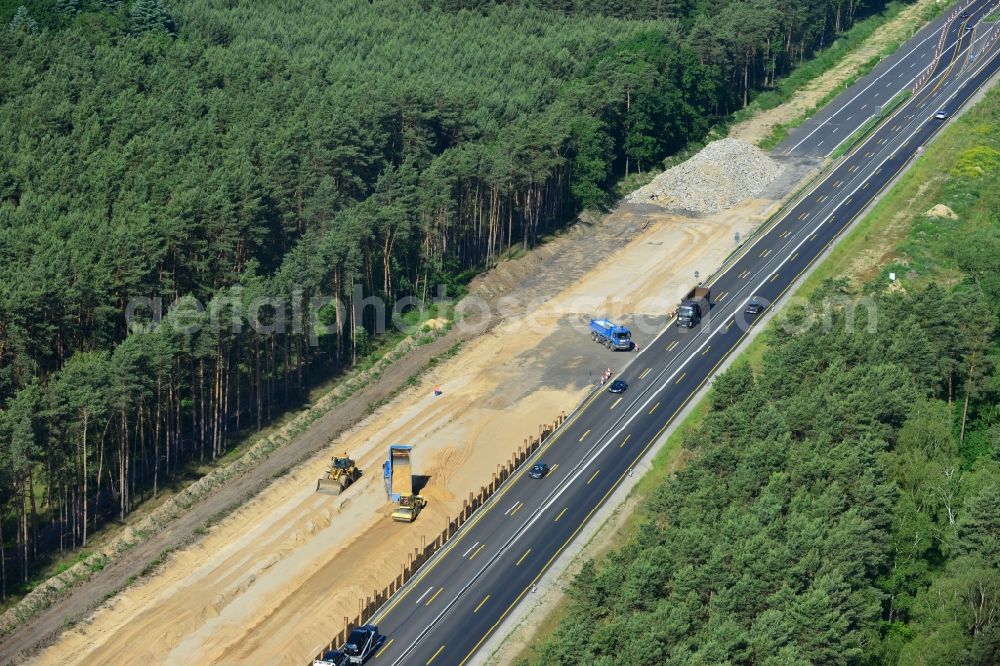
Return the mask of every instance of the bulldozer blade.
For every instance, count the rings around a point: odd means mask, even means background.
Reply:
[[[339,481],[324,478],[318,480],[316,491],[324,494],[333,495],[340,495],[343,489]]]

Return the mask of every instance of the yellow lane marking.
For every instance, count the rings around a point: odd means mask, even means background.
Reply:
[[[675,340],[668,345],[666,349],[668,352],[673,350],[677,345],[679,341]]]
[[[679,384],[686,376],[686,372],[685,372],[681,374],[676,381],[675,384]]]
[[[803,220],[807,217],[808,213],[803,213],[799,215],[798,220]]]
[[[787,230],[781,234],[780,236],[781,238],[785,238],[791,233],[789,232],[791,231]]]
[[[763,251],[760,256],[762,258],[766,257],[772,251],[769,249],[767,249]]]
[[[430,665],[435,659],[443,650],[445,646],[446,645],[442,645],[434,654],[425,664],[425,666],[430,666]]]
[[[619,396],[611,406],[609,409],[613,409],[621,402],[623,398]],[[581,440],[579,441],[582,441],[582,437]]]
[[[621,447],[622,449],[629,440],[631,436],[630,432],[623,440],[619,446]]]
[[[880,167],[875,172],[874,171],[875,175],[879,175],[881,173],[882,169],[882,167]]]
[[[850,204],[853,200],[853,197],[849,197],[844,203],[845,206]]]
[[[728,292],[724,292],[716,297],[716,302],[719,302],[723,300],[728,294]]]
[[[735,319],[731,320],[730,320],[725,327],[726,332],[727,331],[732,327],[735,322]]]
[[[376,659],[380,657],[389,647],[394,641],[394,639],[390,639],[376,654],[375,657]]]
[[[651,368],[647,368],[640,374],[639,378],[640,380],[644,379],[647,374],[651,371]]]
[[[828,195],[823,195],[816,200],[821,203],[828,199]]]
[[[780,273],[774,273],[770,279],[769,281],[772,282],[776,280],[778,278],[779,274]]]
[[[814,233],[810,238],[809,240],[811,241],[815,240],[818,235],[818,233]]]
[[[789,261],[792,262],[798,257],[799,253],[797,250],[791,257]]]
[[[709,345],[702,351],[701,355],[706,355],[711,348],[711,345]]]
[[[653,407],[653,408],[647,413],[651,415],[652,413],[656,411],[660,404],[660,402],[657,402]]]
[[[489,593],[483,599],[476,607],[473,612],[473,613],[477,613],[479,609],[483,606],[490,597]]]
[[[516,566],[520,565],[522,561],[526,558],[531,551],[531,547],[524,552],[524,553],[517,561],[514,566]]]
[[[523,502],[519,502],[509,515],[513,516],[524,506]]]
[[[587,436],[591,431],[591,429],[587,429],[583,434],[578,441],[578,442],[582,442]]]
[[[595,478],[599,474],[600,470],[598,469],[589,479],[587,482],[588,486]]]
[[[749,270],[745,270],[738,276],[741,280],[746,278],[749,274],[750,272]]]
[[[848,170],[851,174],[852,173],[858,169],[858,165],[855,164],[855,165],[850,166]]]
[[[434,594],[425,604],[425,606],[429,606],[437,597],[443,591],[443,587],[439,587],[437,591]]]
[[[837,180],[833,185],[834,188],[840,188],[843,182],[842,180]]]
[[[484,547],[485,545],[486,544],[481,544],[469,558],[468,558],[470,561],[474,559]]]
[[[553,465],[552,466],[549,471],[551,475],[551,473],[555,472],[559,465],[558,463]]]
[[[556,522],[565,514],[569,507],[565,507],[556,517],[553,522]]]
[[[867,189],[870,183],[866,181],[863,185],[861,189]]]

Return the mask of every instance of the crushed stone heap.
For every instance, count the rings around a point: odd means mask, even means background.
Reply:
[[[781,173],[783,166],[759,149],[743,141],[728,138],[712,142],[688,160],[656,176],[652,182],[625,197],[626,203],[656,203],[670,208],[705,213],[726,209],[758,194]]]

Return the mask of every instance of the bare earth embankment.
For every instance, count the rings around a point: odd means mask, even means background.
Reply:
[[[804,167],[788,168],[766,191],[736,207],[705,217],[680,217],[655,204],[625,204],[595,224],[577,224],[569,233],[479,279],[463,306],[472,322],[488,310],[501,318],[489,331],[468,341],[457,355],[433,368],[419,382],[238,509],[195,544],[173,553],[159,572],[121,593],[35,658],[38,664],[200,663],[302,663],[343,626],[344,616],[357,612],[357,599],[391,580],[422,540],[438,533],[469,491],[477,489],[536,427],[580,403],[604,368],[620,369],[633,355],[611,352],[591,342],[584,329],[588,316],[609,315],[632,327],[641,346],[666,322],[666,313],[695,278],[712,272],[735,247],[734,233],[746,237],[776,206],[776,200],[803,176]],[[381,462],[393,442],[413,445],[413,473],[431,477],[423,491],[430,503],[414,525],[391,522],[381,476]],[[363,478],[339,498],[315,493],[315,484],[330,456],[348,451],[365,471]]]

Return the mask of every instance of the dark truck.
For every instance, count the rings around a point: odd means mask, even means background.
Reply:
[[[698,286],[692,289],[682,300],[677,310],[677,315],[675,325],[690,328],[696,326],[709,311],[710,307],[710,288]]]

